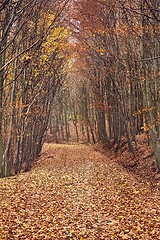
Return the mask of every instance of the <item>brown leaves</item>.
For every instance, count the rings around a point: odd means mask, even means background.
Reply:
[[[57,145],[49,144],[45,146],[41,159],[38,161],[30,172],[19,176],[0,180],[0,217],[0,239],[31,239],[51,239],[77,239],[81,240],[86,239],[92,240],[93,239],[115,239],[159,239],[159,199],[150,190],[127,173],[116,163],[112,160],[107,159],[104,155],[95,151],[90,147],[78,145]]]

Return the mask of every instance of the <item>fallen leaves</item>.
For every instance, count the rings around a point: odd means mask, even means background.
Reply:
[[[91,147],[83,145],[57,145],[51,144],[46,146],[42,158],[38,161],[30,172],[18,176],[0,180],[0,239],[5,240],[38,239],[56,239],[101,240],[105,239],[109,240],[132,239],[159,239],[160,220],[159,207],[159,197],[146,186],[142,183],[140,183],[131,175],[126,172],[115,162],[106,158],[103,154],[94,151]]]

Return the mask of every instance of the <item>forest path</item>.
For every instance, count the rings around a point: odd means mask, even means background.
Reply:
[[[152,192],[149,187],[140,182],[115,162],[109,159],[104,155],[94,150],[91,146],[81,145],[45,144],[42,155],[30,172],[22,174],[18,176],[5,179],[0,179],[0,239],[3,240],[39,239],[56,239],[77,239],[100,240],[104,239],[108,240],[133,239],[145,240],[150,239],[156,240],[160,238],[159,232],[160,228],[160,212],[159,210],[160,200],[157,192]]]

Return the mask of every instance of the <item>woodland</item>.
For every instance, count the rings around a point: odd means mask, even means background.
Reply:
[[[159,0],[0,0],[0,240],[38,239],[73,239],[104,240],[139,239],[146,240],[159,239],[160,219],[159,205],[160,175],[160,46],[160,7]]]

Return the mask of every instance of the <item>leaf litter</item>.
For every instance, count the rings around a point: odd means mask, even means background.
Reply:
[[[144,240],[151,239],[156,240],[160,239],[160,209],[159,211],[160,200],[158,191],[153,191],[145,184],[137,180],[132,174],[128,173],[119,165],[113,159],[109,159],[101,153],[94,150],[91,146],[81,145],[45,144],[42,155],[34,165],[31,171],[17,176],[4,179],[0,179],[0,240],[43,239],[74,239],[103,240],[140,239]]]

